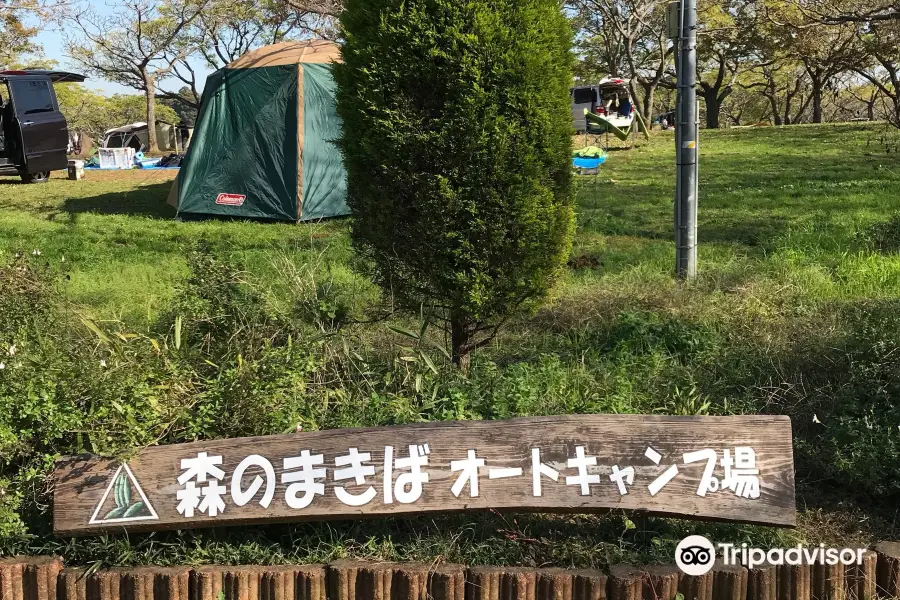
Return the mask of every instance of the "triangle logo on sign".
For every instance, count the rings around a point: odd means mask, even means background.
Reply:
[[[109,484],[89,520],[89,524],[127,523],[145,520],[157,520],[158,516],[128,465],[123,462],[112,476]]]

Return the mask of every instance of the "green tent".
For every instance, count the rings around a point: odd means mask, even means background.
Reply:
[[[349,214],[346,199],[346,175],[339,150],[334,142],[340,135],[340,120],[336,113],[331,63],[340,60],[340,48],[331,42],[286,42],[253,50],[207,78],[193,137],[168,199],[182,217],[208,215],[293,221],[306,221]]]

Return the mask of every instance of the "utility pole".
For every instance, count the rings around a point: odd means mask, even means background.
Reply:
[[[697,13],[696,0],[680,0],[670,4],[668,12],[669,34],[677,42],[676,63],[677,78],[676,123],[676,166],[677,170],[675,204],[676,276],[681,279],[691,279],[696,276],[697,262],[698,157],[699,115],[696,94],[697,55],[696,51]]]

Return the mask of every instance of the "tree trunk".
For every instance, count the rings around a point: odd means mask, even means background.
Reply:
[[[655,86],[648,85],[645,94],[643,112],[642,116],[647,124],[648,127],[652,128],[653,114],[653,110],[655,98]]]
[[[875,107],[877,96],[873,96],[870,100],[866,102],[867,110],[867,117],[869,121],[875,121]]]
[[[777,98],[773,95],[768,97],[772,113],[773,124],[776,126],[781,126],[783,122],[778,108],[777,102]]]
[[[451,329],[451,343],[452,349],[451,354],[453,363],[457,366],[463,375],[467,375],[469,371],[472,335],[472,322],[468,315],[453,312],[450,319]]]
[[[812,123],[822,123],[822,88],[823,88],[821,80],[817,79],[813,79],[812,86],[812,102],[813,106]]]
[[[721,107],[717,93],[713,90],[703,94],[706,107],[706,127],[709,129],[718,129],[720,126],[720,111]]]
[[[146,106],[148,133],[148,151],[153,152],[158,152],[158,146],[156,132],[155,97],[155,79],[151,76],[145,76]]]

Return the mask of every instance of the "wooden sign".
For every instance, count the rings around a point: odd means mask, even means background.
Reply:
[[[625,415],[573,415],[492,421],[448,422],[404,426],[305,432],[286,435],[220,440],[144,448],[125,462],[91,456],[60,458],[55,469],[54,526],[56,534],[75,535],[102,532],[197,528],[208,526],[488,509],[551,512],[593,512],[612,509],[647,511],[654,514],[788,526],[795,525],[794,476],[790,419],[782,416],[693,417]]]

